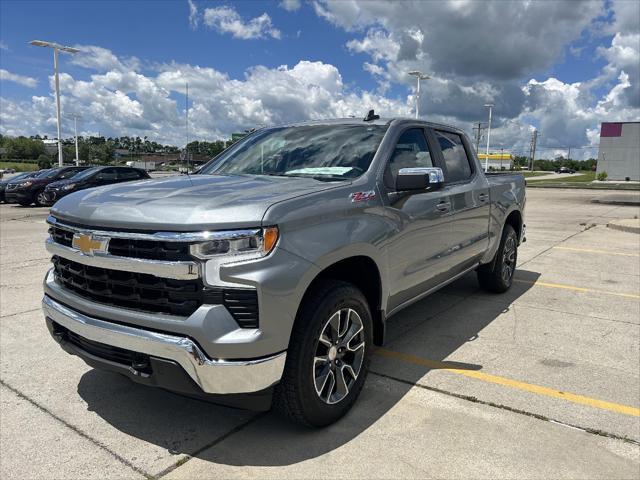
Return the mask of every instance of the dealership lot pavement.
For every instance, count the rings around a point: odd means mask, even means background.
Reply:
[[[616,193],[582,190],[530,189],[526,211],[527,241],[520,249],[516,284],[509,293],[498,296],[480,292],[472,274],[389,319],[389,343],[376,353],[364,392],[351,414],[328,429],[313,431],[290,426],[271,413],[259,414],[217,406],[134,384],[119,376],[89,369],[81,360],[67,355],[50,339],[40,311],[41,281],[50,264],[44,248],[46,209],[0,205],[0,477],[5,478],[232,478],[236,477],[281,478],[498,478],[640,478],[640,235],[606,228],[611,219],[640,217],[639,207],[591,203],[595,197]]]

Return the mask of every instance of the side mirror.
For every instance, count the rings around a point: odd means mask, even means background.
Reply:
[[[431,191],[441,189],[444,183],[444,175],[442,169],[437,167],[427,167],[423,168],[403,168],[399,170],[396,182],[396,191]]]

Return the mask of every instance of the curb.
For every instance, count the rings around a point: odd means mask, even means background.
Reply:
[[[640,220],[631,221],[627,220],[626,221],[622,220],[623,221],[613,221],[607,224],[607,227],[612,229],[630,233],[640,234]]]

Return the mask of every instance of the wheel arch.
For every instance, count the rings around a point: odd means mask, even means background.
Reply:
[[[380,269],[375,261],[370,256],[362,255],[355,255],[338,260],[325,266],[313,279],[307,287],[298,308],[299,311],[307,296],[320,282],[328,280],[338,280],[350,283],[360,289],[367,300],[371,311],[373,323],[373,336],[374,344],[380,346],[384,344],[385,318],[383,302],[383,287]]]

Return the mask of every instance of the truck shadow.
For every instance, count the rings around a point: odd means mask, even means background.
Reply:
[[[366,385],[356,405],[345,418],[328,428],[312,430],[289,424],[273,413],[259,414],[219,406],[136,384],[116,374],[92,370],[83,375],[78,386],[78,393],[86,401],[88,408],[115,428],[127,434],[166,449],[175,454],[186,454],[211,462],[236,466],[275,466],[290,465],[325,454],[346,444],[379,421],[401,421],[392,410],[417,382],[422,380],[433,368],[442,368],[441,362],[459,369],[482,370],[482,365],[448,362],[448,358],[464,345],[480,338],[484,329],[509,309],[511,304],[528,291],[540,275],[534,272],[519,269],[515,276],[520,280],[514,283],[510,291],[499,296],[479,291],[474,274],[467,275],[440,291],[411,306],[389,320],[386,349],[410,354],[428,361],[423,365],[375,354]],[[216,440],[236,427],[246,423],[241,430],[228,436],[218,446]]]

